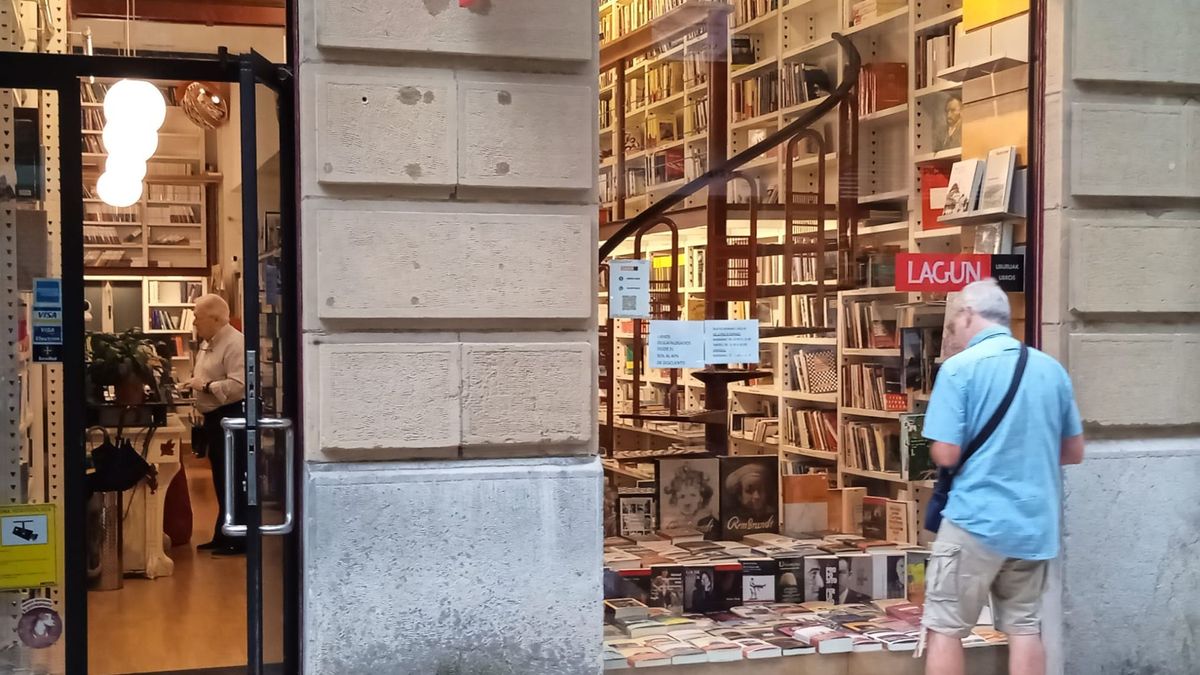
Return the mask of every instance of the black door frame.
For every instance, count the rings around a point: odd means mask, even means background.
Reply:
[[[87,615],[85,463],[83,449],[85,440],[84,381],[83,228],[64,225],[83,221],[80,77],[226,82],[253,90],[256,82],[270,86],[277,95],[279,110],[282,299],[285,314],[299,323],[299,260],[295,162],[295,80],[286,66],[273,64],[259,54],[231,55],[222,47],[213,57],[177,58],[0,52],[0,88],[57,91],[59,99],[60,204],[64,342],[63,391],[76,393],[64,396],[64,568],[63,591],[66,619],[64,629],[66,673],[87,673],[88,664]],[[301,528],[297,526],[285,543],[284,568],[284,672],[299,672],[301,611],[300,592]],[[285,417],[299,421],[299,376],[285,378]],[[282,346],[293,359],[299,374],[299,331],[286,331]],[[257,292],[245,302],[256,312],[243,311],[257,336]],[[254,228],[243,227],[245,243],[257,250],[257,214],[253,215]],[[255,148],[254,130],[242,127],[242,155]],[[257,255],[243,259],[243,270],[257,279]],[[302,504],[299,475],[293,477],[297,491],[297,524]],[[296,423],[297,437],[304,426]]]

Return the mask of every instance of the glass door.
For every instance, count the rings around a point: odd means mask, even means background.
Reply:
[[[280,119],[290,119],[290,93],[285,92],[280,70],[254,53],[243,58],[238,86],[241,130],[241,184],[243,233],[242,298],[246,352],[246,407],[244,419],[227,421],[226,452],[245,452],[245,494],[233,495],[227,486],[226,499],[244,499],[244,523],[228,523],[225,531],[245,537],[247,569],[247,673],[298,672],[296,640],[298,635],[297,502],[295,399],[286,393],[294,390],[299,327],[296,318],[296,243],[294,234],[292,141]]]

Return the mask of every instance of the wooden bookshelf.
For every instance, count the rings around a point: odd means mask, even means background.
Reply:
[[[941,64],[927,81],[918,81],[918,67],[927,60],[921,49],[927,41],[952,34],[963,16],[962,0],[932,3],[918,0],[851,25],[851,0],[781,0],[760,15],[742,16],[735,2],[730,22],[731,41],[749,39],[755,50],[752,62],[731,67],[726,83],[732,107],[735,87],[758,76],[803,62],[821,69],[835,86],[846,63],[831,33],[847,34],[860,51],[864,63],[904,63],[907,73],[904,101],[859,112],[857,157],[839,156],[837,140],[841,123],[835,110],[813,126],[827,136],[825,204],[838,204],[838,169],[853,160],[857,164],[859,217],[855,225],[858,254],[899,251],[966,252],[973,250],[975,228],[982,223],[1024,219],[1017,213],[977,213],[943,220],[938,228],[922,229],[921,169],[949,165],[964,157],[961,142],[935,148],[934,120],[950,95],[961,98],[965,80],[1023,65],[1027,59],[1007,53],[964,64]],[[737,405],[770,405],[780,426],[779,444],[730,436],[730,445],[826,464],[839,485],[864,485],[873,494],[891,496],[914,485],[897,474],[848,466],[844,456],[846,423],[875,423],[899,428],[901,415],[923,411],[929,396],[910,396],[908,413],[843,405],[844,364],[902,365],[899,348],[847,347],[845,337],[846,303],[871,300],[889,306],[932,298],[897,291],[888,278],[840,278],[835,281],[836,336],[761,338],[762,369],[773,373],[770,383],[730,384],[731,412]],[[685,319],[689,306],[705,300],[704,280],[697,264],[705,252],[703,193],[672,214],[679,224],[682,264],[679,303]],[[727,157],[739,152],[820,104],[824,96],[785,105],[780,94],[777,109],[751,115],[727,109]],[[836,392],[815,394],[795,390],[788,381],[787,355],[791,349],[824,347],[835,350],[838,381]],[[832,412],[836,417],[838,451],[826,451],[784,441],[784,415],[796,409]],[[626,167],[651,162],[657,150],[704,148],[707,133],[691,130],[655,147],[620,150],[615,138],[617,124],[601,122],[601,148],[617,148]],[[645,125],[649,113],[675,110],[709,94],[708,86],[685,86],[683,91],[630,107],[627,123]],[[676,25],[679,42],[625,69],[626,80],[646,77],[647,71],[673,58],[685,57],[705,40]],[[782,148],[742,167],[764,195],[772,185],[781,194],[786,163]],[[782,206],[764,203],[759,209],[759,246],[782,243]],[[674,186],[699,175],[689,165],[686,176],[628,195],[625,216],[634,216]],[[817,158],[803,148],[794,161],[795,191],[816,191]],[[777,282],[757,280],[765,327],[784,315]],[[704,385],[684,372],[678,379],[682,410],[703,410]],[[644,26],[639,35],[604,44],[602,54],[636,56],[629,46],[647,38]],[[666,250],[666,234],[658,230],[646,236],[642,248],[647,256]],[[730,234],[745,232],[747,217],[744,203],[738,212],[730,205]],[[661,397],[670,386],[668,377],[643,377],[644,387]],[[601,176],[618,174],[616,152],[601,162]],[[799,297],[814,293],[812,286],[798,280],[793,284]],[[740,202],[742,185],[730,183],[730,203]],[[601,85],[601,98],[616,98],[611,82]],[[632,255],[632,243],[616,250],[614,257]],[[623,353],[630,340],[618,337],[615,352]],[[1022,244],[1023,226],[1014,228],[1014,244]],[[696,438],[659,438],[664,442],[696,442]],[[613,403],[618,408],[629,399],[618,392]],[[827,223],[837,217],[836,206],[826,210]],[[615,378],[622,387],[628,387],[633,378]],[[600,201],[612,206],[615,194]]]
[[[158,133],[158,148],[148,162],[141,199],[129,208],[117,208],[105,205],[95,192],[95,182],[104,169],[107,157],[100,139],[104,117],[102,102],[107,81],[99,80],[94,84],[81,82],[81,95],[84,104],[83,129],[85,268],[89,270],[111,270],[115,273],[129,273],[130,269],[156,270],[163,274],[181,274],[180,269],[205,269],[208,265],[207,236],[209,207],[206,182],[219,178],[206,173],[205,158],[205,132],[190,122],[180,107],[168,104],[165,121]]]

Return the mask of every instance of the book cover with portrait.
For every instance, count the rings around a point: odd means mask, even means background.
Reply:
[[[749,534],[779,531],[779,489],[778,458],[774,456],[738,456],[720,458],[720,481],[721,491],[719,511],[724,540],[738,540]]]
[[[680,529],[690,529],[700,531],[706,539],[715,540],[721,538],[721,530],[717,518],[720,511],[720,467],[718,458],[702,459],[660,459],[657,465],[657,491],[658,527],[663,530]]]

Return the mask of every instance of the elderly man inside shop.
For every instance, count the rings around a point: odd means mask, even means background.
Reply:
[[[238,539],[226,536],[221,529],[226,513],[224,495],[226,475],[222,419],[242,416],[245,390],[244,335],[230,324],[230,308],[223,298],[212,293],[198,298],[195,304],[195,333],[201,344],[197,354],[193,377],[184,385],[193,392],[196,411],[203,415],[203,433],[219,507],[212,540],[197,548],[212,550],[214,555],[237,555],[244,552],[244,544]],[[235,491],[240,492],[241,480],[235,479],[245,474],[245,456],[235,448],[234,457]],[[235,498],[235,522],[241,522],[240,511],[241,497]]]

